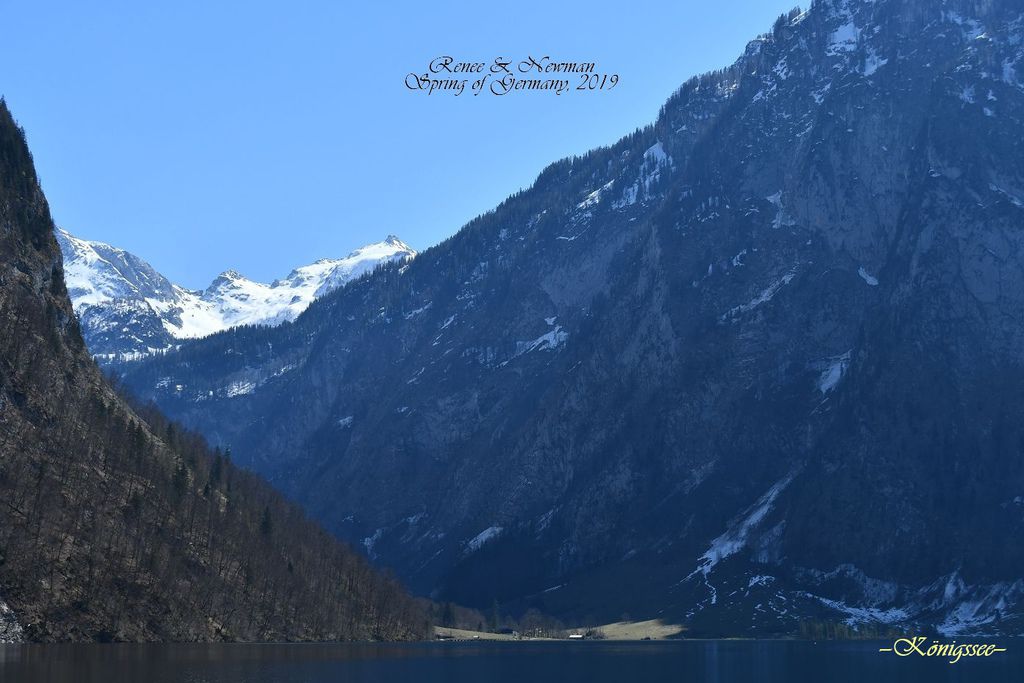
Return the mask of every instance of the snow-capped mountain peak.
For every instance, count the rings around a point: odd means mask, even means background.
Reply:
[[[66,284],[76,305],[95,305],[134,295],[160,298],[172,295],[173,285],[146,262],[123,250],[101,242],[91,242],[77,238],[64,230],[58,228],[57,237],[64,255]]]
[[[384,242],[386,244],[400,248],[408,249],[409,248],[400,238],[393,234],[389,234],[386,238]]]
[[[236,280],[245,279],[243,275],[237,271],[232,269],[223,271],[214,281],[215,282],[222,280],[232,281]]]
[[[239,325],[275,325],[295,319],[316,299],[371,271],[381,264],[413,258],[417,253],[393,234],[383,241],[364,246],[339,259],[325,259],[294,269],[286,277],[267,284],[251,280],[234,269],[225,270],[203,291],[192,291],[172,283],[145,261],[124,250],[103,243],[80,239],[63,230],[58,230],[57,237],[63,254],[66,284],[91,352],[101,359],[132,358],[164,350],[174,345],[178,340],[203,337]]]

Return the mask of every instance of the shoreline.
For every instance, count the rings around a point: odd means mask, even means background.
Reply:
[[[616,622],[594,627],[565,629],[567,636],[563,638],[545,636],[537,637],[514,633],[496,633],[438,626],[434,627],[435,639],[457,641],[545,641],[596,640],[618,642],[626,641],[665,640],[678,636],[686,630],[682,625],[665,623],[659,619],[637,622]],[[599,636],[587,638],[580,637],[576,638],[570,636],[574,634],[582,635],[589,632],[596,632]]]

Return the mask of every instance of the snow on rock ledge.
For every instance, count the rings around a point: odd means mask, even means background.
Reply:
[[[504,527],[496,526],[491,526],[481,532],[476,536],[465,543],[465,553],[469,554],[478,550],[484,545],[500,536]]]
[[[13,612],[1,598],[0,601],[0,643],[18,643],[24,641],[24,633]]]

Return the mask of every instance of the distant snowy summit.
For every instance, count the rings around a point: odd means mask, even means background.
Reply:
[[[364,275],[383,263],[406,260],[417,256],[415,251],[392,234],[381,242],[363,246],[342,259],[323,259],[295,269],[284,278],[269,284],[252,281],[233,270],[224,271],[204,291],[192,291],[172,283],[145,261],[126,251],[100,242],[82,240],[63,230],[57,230],[57,239],[63,254],[66,284],[90,352],[101,361],[128,360],[163,351],[184,339],[199,338],[241,325],[275,325],[294,319],[316,299]]]

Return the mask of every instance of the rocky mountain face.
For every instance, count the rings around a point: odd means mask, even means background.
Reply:
[[[87,352],[67,292],[54,227],[23,136],[0,99],[0,640],[74,641],[107,640],[147,641],[396,639],[418,637],[426,630],[421,612],[398,584],[375,573],[361,556],[343,546],[265,484],[151,409],[134,410],[109,387]],[[138,267],[137,274],[159,288],[160,281]]]
[[[576,620],[652,616],[681,619],[697,633],[791,633],[814,620],[879,630],[893,624],[957,633],[1024,632],[1024,420],[1024,4],[1019,0],[820,0],[783,17],[730,68],[689,81],[667,101],[654,124],[602,149],[551,165],[535,183],[410,264],[390,267],[314,303],[292,326],[223,333],[125,370],[127,384],[270,478],[332,529],[424,591],[472,605],[532,606]]]
[[[82,240],[63,230],[57,230],[57,240],[63,255],[68,292],[88,347],[101,363],[122,362],[165,351],[185,339],[200,338],[235,326],[250,325],[274,326],[294,319],[315,299],[369,273],[380,264],[414,258],[416,252],[393,235],[380,242],[365,246],[340,259],[324,259],[292,271],[288,276],[269,285],[252,281],[232,270],[223,272],[204,291],[191,291],[172,283],[149,264],[131,253],[100,242]]]
[[[24,634],[18,621],[12,610],[4,603],[0,600],[0,644],[22,642]]]

